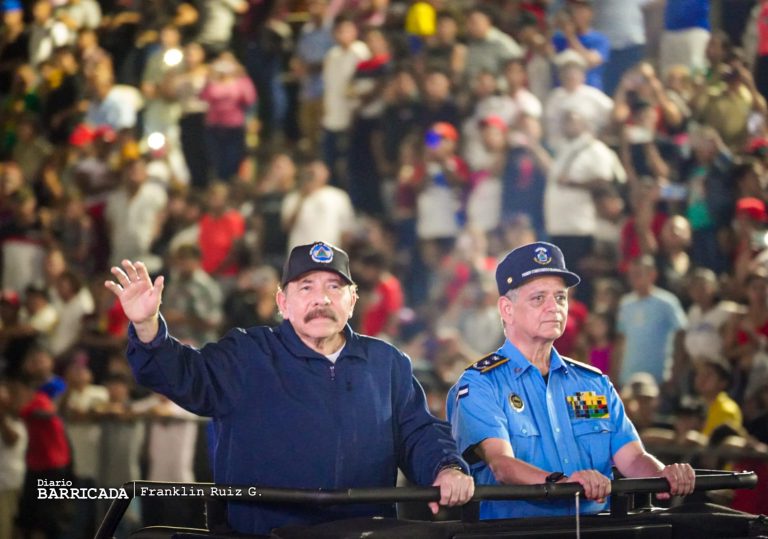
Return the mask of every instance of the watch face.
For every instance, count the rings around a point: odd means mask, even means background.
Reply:
[[[563,478],[565,474],[562,472],[554,472],[547,476],[546,481],[549,483],[554,483],[558,481]]]

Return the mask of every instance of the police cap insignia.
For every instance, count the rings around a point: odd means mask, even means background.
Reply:
[[[553,260],[549,253],[546,247],[537,247],[535,251],[534,261],[539,264],[544,265],[548,264]]]

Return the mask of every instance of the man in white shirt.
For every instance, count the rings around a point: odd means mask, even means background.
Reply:
[[[349,88],[357,65],[370,57],[370,52],[366,44],[358,40],[358,32],[353,20],[339,17],[334,24],[334,38],[337,44],[329,50],[323,60],[323,83],[324,87],[323,102],[324,111],[322,119],[323,135],[322,145],[323,157],[330,170],[335,184],[344,181],[344,174],[338,170],[338,162],[345,153],[344,137],[350,128],[354,110],[354,100],[350,99]]]
[[[579,113],[571,111],[564,115],[563,131],[564,141],[559,145],[548,174],[544,198],[544,209],[546,230],[552,241],[558,244],[577,269],[580,261],[591,253],[597,228],[597,213],[593,195],[595,191],[608,186],[621,166],[614,152],[590,132],[583,117]],[[588,292],[584,282],[581,287],[582,297]]]
[[[105,212],[105,217],[110,233],[111,261],[116,264],[125,259],[142,258],[152,272],[159,270],[163,260],[150,252],[150,247],[159,230],[159,221],[166,206],[167,192],[163,187],[149,180],[144,159],[140,158],[125,164],[123,171],[123,185],[108,196]],[[127,227],[125,223],[132,223]]]
[[[510,36],[494,26],[492,14],[486,6],[475,6],[467,12],[467,28],[468,42],[465,75],[467,81],[472,81],[481,72],[485,70],[495,73],[500,73],[505,62],[512,58],[519,58],[523,56],[523,51],[519,44]]]
[[[285,197],[282,207],[282,221],[284,230],[288,233],[288,251],[298,245],[321,241],[337,245],[343,245],[346,236],[352,231],[355,217],[353,206],[347,193],[339,188],[328,185],[330,174],[326,165],[321,160],[314,160],[303,167],[299,175],[300,189],[291,193]]]
[[[601,91],[585,84],[585,64],[576,56],[567,51],[559,55],[561,63],[559,70],[559,78],[561,86],[551,91],[544,106],[544,125],[547,144],[551,150],[558,152],[558,146],[564,141],[563,127],[566,114],[574,110],[578,112],[591,132],[596,135],[608,124],[613,107],[613,100]]]

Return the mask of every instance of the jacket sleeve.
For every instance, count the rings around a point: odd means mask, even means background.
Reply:
[[[182,344],[168,333],[167,325],[161,315],[159,332],[151,343],[143,343],[137,338],[133,325],[129,326],[129,340],[127,350],[127,358],[138,383],[167,396],[182,407],[199,415],[219,417],[226,414],[241,397],[246,359],[254,355],[254,349],[245,354],[243,348],[251,340],[246,338],[244,330],[236,329],[231,331],[217,343],[210,343],[199,349]]]
[[[448,465],[457,464],[467,473],[469,468],[458,452],[449,424],[434,417],[428,410],[424,390],[413,375],[410,359],[398,351],[394,364],[393,397],[395,440],[398,445],[398,464],[409,479],[420,485],[431,485],[440,469]]]

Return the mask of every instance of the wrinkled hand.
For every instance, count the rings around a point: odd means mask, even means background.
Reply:
[[[440,505],[450,507],[464,504],[470,500],[474,493],[474,481],[472,477],[459,470],[451,468],[447,468],[439,472],[432,486],[436,486],[440,488],[441,498],[439,502],[430,502],[429,507],[433,514],[437,514]]]
[[[611,491],[611,480],[607,477],[596,470],[580,470],[570,475],[565,482],[578,483],[583,487],[585,498],[590,500],[594,500],[602,504]]]
[[[685,463],[678,463],[665,466],[661,472],[660,476],[666,479],[670,485],[670,492],[666,493],[658,493],[657,498],[663,500],[669,499],[673,495],[687,496],[693,492],[695,485],[695,472],[689,464]]]
[[[122,260],[122,268],[116,266],[111,268],[111,273],[116,277],[117,281],[106,281],[104,286],[117,296],[128,319],[135,324],[140,324],[154,318],[158,314],[164,282],[164,277],[160,276],[152,283],[145,265],[141,262],[135,262],[135,264],[128,260]]]

